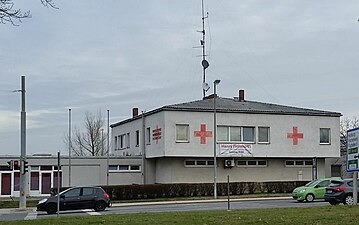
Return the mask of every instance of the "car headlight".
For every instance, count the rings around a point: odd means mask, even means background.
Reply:
[[[299,191],[299,193],[303,193],[307,190],[303,189]]]
[[[41,200],[37,203],[40,204],[44,203],[49,199],[46,198]]]

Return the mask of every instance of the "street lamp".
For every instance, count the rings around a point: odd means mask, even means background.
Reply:
[[[214,133],[213,137],[214,147],[214,199],[217,199],[217,153],[216,148],[217,142],[216,138],[217,139],[216,135],[217,131],[216,113],[216,100],[217,96],[216,91],[216,87],[220,82],[220,80],[215,80],[214,83],[214,95],[213,99],[214,117],[213,119],[214,123],[213,133]]]

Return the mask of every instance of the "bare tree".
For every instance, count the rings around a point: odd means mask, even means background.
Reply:
[[[106,137],[107,133],[105,133],[105,129],[103,129],[104,121],[102,116],[100,112],[94,115],[86,111],[84,125],[85,132],[81,132],[76,126],[74,129],[74,134],[72,140],[71,139],[72,153],[73,155],[82,156],[100,156],[107,155],[106,142]],[[69,141],[67,135],[64,142],[68,146]]]
[[[340,122],[340,143],[341,155],[342,155],[346,154],[347,136],[347,131],[351,129],[359,127],[359,120],[357,117],[353,117],[351,118],[343,118]]]
[[[23,13],[21,9],[15,8],[13,0],[0,0],[0,23],[4,24],[8,22],[14,25],[18,25],[15,21],[21,22],[21,20],[27,18],[31,18],[31,15],[30,10],[28,10],[24,12]],[[45,7],[49,7],[53,8],[58,9],[55,4],[53,0],[40,0],[40,1]]]

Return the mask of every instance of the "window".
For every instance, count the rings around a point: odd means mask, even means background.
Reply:
[[[127,133],[126,138],[126,148],[130,148],[130,133]]]
[[[176,142],[189,142],[189,125],[187,124],[176,124]]]
[[[258,127],[258,143],[269,143],[269,127]]]
[[[185,164],[186,166],[190,166],[195,165],[195,161],[189,160],[187,160],[186,162],[185,160]]]
[[[131,165],[130,168],[131,171],[135,171],[133,170],[138,171],[140,170],[140,166],[138,165]]]
[[[125,147],[125,140],[126,142],[125,138],[126,138],[125,134],[118,136],[119,144],[118,149],[124,149]]]
[[[119,165],[119,170],[122,171],[127,170],[125,171],[129,170],[129,165]]]
[[[31,172],[30,185],[30,190],[39,190],[39,172]]]
[[[238,167],[267,167],[267,160],[237,160],[237,162],[236,162]]]
[[[109,170],[118,170],[118,165],[109,165]]]
[[[151,142],[151,131],[149,126],[147,129],[146,127],[146,143],[148,146]]]
[[[94,188],[86,187],[82,189],[84,190],[83,191],[82,196],[91,196],[95,194],[95,189]]]
[[[330,128],[320,128],[320,144],[330,144]]]
[[[202,160],[185,160],[184,163],[185,167],[213,167],[214,163],[214,161],[212,160],[206,160],[200,159]]]
[[[80,188],[76,188],[71,190],[70,190],[63,194],[65,197],[66,198],[72,197],[76,197],[80,196]]]
[[[139,130],[137,130],[136,133],[136,147],[138,147],[140,142],[140,137]]]
[[[246,142],[254,142],[254,127],[243,127],[243,141]]]
[[[226,126],[218,126],[217,129],[217,140],[223,142],[254,142],[255,138],[254,127],[244,127]]]
[[[311,167],[313,165],[312,160],[286,160],[285,162],[285,166],[288,167]]]
[[[225,126],[218,126],[217,129],[217,140],[220,141],[229,141],[229,127]]]
[[[202,160],[198,160],[197,162],[196,160],[197,165],[201,166],[206,165],[206,161]]]
[[[115,150],[118,150],[118,138],[116,135],[114,141],[114,146]]]

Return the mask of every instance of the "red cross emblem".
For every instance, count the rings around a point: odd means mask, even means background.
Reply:
[[[158,144],[158,140],[161,139],[161,128],[158,128],[158,125],[156,125],[156,129],[153,130],[153,140],[157,142],[155,143]]]
[[[287,133],[287,138],[291,138],[293,139],[292,142],[293,140],[293,145],[298,145],[298,139],[302,139],[304,138],[303,133],[298,133],[298,129],[297,127],[293,127],[293,133]]]
[[[201,124],[200,127],[200,131],[194,131],[194,136],[196,137],[200,137],[200,144],[206,144],[206,138],[208,137],[212,137],[212,131],[206,131],[206,124]]]

